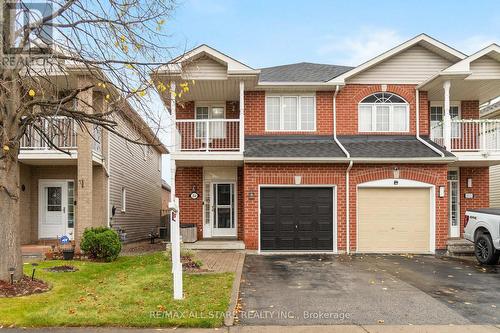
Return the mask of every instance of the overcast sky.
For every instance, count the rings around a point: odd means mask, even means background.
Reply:
[[[180,48],[191,48],[200,44],[207,44],[255,68],[305,61],[341,65],[357,65],[396,45],[421,33],[425,33],[465,53],[470,54],[493,42],[500,44],[500,0],[420,0],[416,1],[396,0],[323,0],[303,1],[247,0],[180,0],[179,5],[172,19],[165,26],[173,36],[174,42]],[[169,181],[168,158],[164,158],[164,178]]]

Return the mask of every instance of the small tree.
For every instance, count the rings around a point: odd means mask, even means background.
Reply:
[[[22,276],[19,217],[19,169],[18,158],[21,137],[35,134],[51,147],[58,149],[56,139],[65,133],[59,122],[53,122],[53,116],[62,116],[72,118],[79,127],[92,135],[94,127],[102,128],[118,135],[131,142],[145,144],[140,137],[127,137],[116,131],[117,124],[110,115],[124,103],[129,103],[135,107],[145,120],[151,124],[159,124],[158,114],[151,110],[144,101],[153,85],[162,92],[167,89],[169,85],[149,80],[149,75],[160,64],[171,58],[172,48],[168,46],[169,36],[163,33],[164,26],[175,8],[174,0],[46,0],[42,3],[23,0],[3,0],[2,5],[2,53],[0,95],[0,280],[7,280],[10,275],[8,269],[14,266],[16,280]],[[104,109],[88,112],[95,107],[84,93],[92,90],[101,91],[108,106]]]

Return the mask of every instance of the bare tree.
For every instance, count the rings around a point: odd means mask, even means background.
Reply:
[[[0,95],[0,281],[10,278],[9,268],[15,267],[15,279],[22,277],[19,211],[19,169],[18,158],[21,138],[35,135],[56,150],[60,139],[67,130],[61,123],[53,121],[55,115],[71,118],[82,128],[92,134],[95,127],[104,129],[121,136],[111,115],[124,103],[132,104],[149,124],[158,124],[158,115],[150,110],[144,101],[152,87],[161,92],[169,89],[168,84],[152,81],[149,75],[158,66],[170,58],[175,49],[165,44],[172,40],[164,31],[175,6],[174,0],[44,0],[44,8],[35,7],[33,1],[21,0],[0,0],[2,4],[2,52]],[[88,112],[95,107],[84,93],[90,90],[101,92],[107,108]],[[140,144],[148,144],[140,138],[124,137],[124,139]]]

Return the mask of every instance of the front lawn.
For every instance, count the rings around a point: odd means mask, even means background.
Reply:
[[[233,279],[233,273],[217,274],[184,274],[184,284],[185,300],[175,302],[172,298],[172,285],[171,264],[162,252],[148,255],[125,257],[119,257],[117,261],[110,263],[100,263],[80,261],[44,261],[38,266],[36,277],[48,282],[54,287],[49,292],[16,298],[0,298],[0,326],[124,326],[147,327],[172,326],[205,327],[214,327],[223,325],[222,314],[227,311]],[[62,264],[76,266],[80,270],[72,273],[51,273],[43,269]],[[31,276],[31,265],[25,265],[25,273]]]

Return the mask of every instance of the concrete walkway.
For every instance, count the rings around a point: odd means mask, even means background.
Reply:
[[[156,333],[160,332],[167,333],[211,333],[215,332],[220,333],[307,333],[311,332],[318,333],[419,333],[500,333],[500,326],[486,325],[465,325],[461,326],[455,325],[406,325],[402,326],[378,325],[321,325],[317,326],[236,326],[211,329],[167,328],[169,329],[155,328],[142,329],[126,328],[49,328],[33,329],[15,328],[0,329],[1,332],[16,333],[136,333]]]

